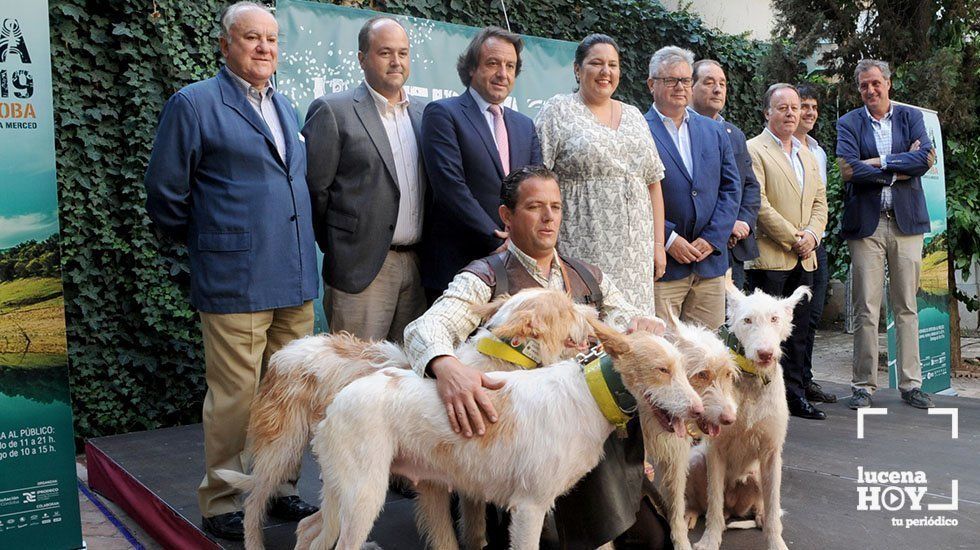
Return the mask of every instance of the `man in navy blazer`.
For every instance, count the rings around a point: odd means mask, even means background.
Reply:
[[[684,321],[697,322],[712,330],[717,330],[725,320],[725,277],[728,267],[728,243],[735,223],[741,197],[741,181],[731,144],[723,125],[687,109],[691,97],[693,53],[673,45],[659,49],[651,58],[648,83],[654,102],[645,116],[665,168],[662,186],[664,195],[667,266],[664,276],[656,283],[655,301],[657,317],[668,319],[673,315]]]
[[[428,103],[422,119],[422,153],[430,184],[421,251],[422,282],[430,299],[439,296],[460,269],[472,261],[486,256],[501,246],[506,238],[498,212],[501,180],[510,172],[527,165],[541,163],[542,157],[532,119],[503,105],[511,92],[520,71],[523,42],[520,36],[498,27],[487,27],[478,33],[458,60],[457,70],[462,82],[467,88],[461,95]]]
[[[203,411],[206,475],[197,492],[205,529],[218,537],[241,540],[243,532],[243,518],[236,490],[213,474],[223,468],[243,472],[248,459],[242,456],[251,403],[268,357],[291,340],[310,334],[313,327],[312,301],[318,294],[315,249],[304,145],[299,138],[295,112],[286,99],[273,89],[270,79],[276,69],[278,25],[268,9],[247,1],[228,7],[221,17],[221,49],[227,64],[216,77],[189,85],[172,96],[163,109],[145,179],[148,212],[162,233],[187,244],[191,271],[191,304],[199,310],[205,350],[207,391]],[[317,510],[296,497],[294,479],[272,503],[271,512],[279,518],[295,521]]]
[[[883,291],[885,262],[889,268],[889,300],[895,320],[898,346],[899,387],[903,401],[916,408],[932,407],[931,398],[921,391],[921,371],[916,294],[919,286],[924,232],[930,231],[930,220],[920,177],[930,169],[935,159],[933,146],[925,129],[922,114],[916,109],[890,102],[890,69],[886,62],[866,59],[858,63],[855,76],[864,106],[847,113],[838,120],[837,156],[845,186],[842,236],[847,240],[852,259],[853,295],[857,327],[855,332],[852,389],[853,393],[847,404],[853,409],[871,406],[871,396],[877,388],[878,320]]]
[[[694,62],[691,106],[697,113],[722,123],[731,142],[741,181],[741,198],[737,215],[728,244],[729,252],[729,264],[732,270],[732,280],[736,287],[744,290],[745,282],[744,263],[759,257],[759,249],[756,241],[755,230],[758,213],[761,203],[760,185],[753,171],[751,157],[746,146],[746,138],[742,130],[724,118],[720,113],[724,109],[727,97],[727,78],[719,62],[711,59],[702,59]]]

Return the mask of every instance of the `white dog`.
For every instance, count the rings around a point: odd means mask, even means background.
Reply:
[[[432,547],[451,550],[457,548],[448,505],[450,487],[471,501],[488,501],[511,511],[510,537],[513,549],[537,549],[544,516],[557,497],[568,490],[601,459],[604,440],[615,430],[599,408],[580,365],[571,359],[538,370],[492,373],[491,377],[506,380],[504,387],[490,395],[500,417],[481,438],[467,439],[453,432],[432,380],[421,379],[404,370],[391,367],[355,381],[338,393],[317,430],[313,443],[322,471],[324,486],[320,516],[324,525],[311,546],[322,549],[355,550],[365,541],[382,506],[391,472],[415,481],[419,494],[418,509],[420,527]],[[683,418],[701,415],[704,407],[685,376],[680,353],[663,338],[645,332],[624,336],[595,321],[596,330],[629,392],[636,396],[640,410],[649,409],[665,425],[681,428]],[[312,516],[299,524],[298,533],[309,533],[304,524],[317,521]]]
[[[249,439],[246,454],[252,458],[251,476],[226,476],[235,480],[235,486],[249,493],[244,503],[246,546],[251,549],[263,548],[262,533],[267,503],[279,486],[298,470],[302,454],[310,439],[310,433],[338,392],[355,380],[392,366],[408,368],[408,362],[400,348],[390,342],[370,342],[342,333],[334,335],[318,335],[295,340],[273,355],[252,409],[248,431]],[[517,366],[477,351],[477,344],[482,339],[489,338],[509,342],[519,341],[525,345],[525,352],[544,365],[573,357],[588,346],[588,339],[593,333],[589,321],[597,316],[595,308],[575,304],[564,292],[541,288],[522,290],[510,298],[499,299],[478,309],[477,313],[489,321],[456,349],[456,355],[463,362],[485,371],[514,370]]]
[[[807,287],[798,287],[789,298],[779,299],[758,291],[747,296],[733,286],[728,286],[728,330],[744,349],[737,361],[744,372],[735,383],[738,414],[734,424],[725,428],[707,443],[707,512],[705,533],[695,547],[699,550],[718,550],[726,526],[724,510],[725,489],[732,481],[745,480],[757,474],[762,496],[761,509],[756,513],[762,520],[763,531],[769,550],[787,550],[783,540],[780,502],[782,455],[789,417],[781,366],[781,343],[791,334],[793,309],[798,302],[811,294]]]
[[[734,401],[734,383],[738,372],[728,348],[714,333],[700,326],[684,323],[672,317],[669,321],[673,328],[668,331],[667,338],[680,350],[688,380],[701,398],[705,413],[696,419],[697,426],[708,437],[718,436],[722,425],[729,425],[735,422],[737,407]],[[668,520],[673,545],[676,550],[690,549],[685,518],[685,496],[691,443],[686,430],[664,430],[661,424],[654,422],[644,410],[640,415],[647,459],[652,462],[656,474],[654,482],[661,500],[662,511]]]

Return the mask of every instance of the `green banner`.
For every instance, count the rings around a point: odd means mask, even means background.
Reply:
[[[54,124],[47,1],[0,0],[0,174],[0,288],[0,548],[78,548],[82,546],[66,351],[64,312],[58,234],[58,204],[55,168]]]
[[[276,79],[277,89],[290,98],[296,108],[301,126],[311,101],[325,94],[340,92],[358,86],[364,77],[357,60],[357,37],[361,26],[378,12],[296,0],[278,0],[276,7],[276,15],[280,28],[280,56]],[[480,29],[419,18],[386,14],[398,19],[408,31],[411,50],[411,73],[405,89],[409,95],[429,101],[455,96],[465,91],[456,70],[457,58]],[[522,69],[512,93],[504,105],[534,118],[543,102],[554,95],[573,91],[576,85],[572,68],[576,43],[524,36],[525,47],[522,53]],[[316,303],[317,331],[326,328],[320,301]]]
[[[923,391],[934,393],[949,389],[951,383],[948,269],[947,216],[943,144],[940,123],[936,112],[909,105],[922,111],[926,130],[937,154],[935,165],[921,179],[932,229],[924,237],[924,243],[920,285],[917,294],[917,305],[919,320],[920,359],[922,366]],[[894,320],[889,306],[887,313],[889,387],[898,388],[896,334]]]

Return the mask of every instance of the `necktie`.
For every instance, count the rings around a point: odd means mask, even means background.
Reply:
[[[493,117],[495,140],[502,167],[505,175],[509,173],[510,169],[509,154],[509,147],[507,130],[504,122],[502,108],[496,104],[491,104],[488,108]]]

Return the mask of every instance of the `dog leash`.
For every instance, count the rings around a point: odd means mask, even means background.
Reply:
[[[519,366],[524,369],[534,369],[540,366],[540,356],[538,352],[538,343],[534,340],[523,340],[516,337],[509,342],[505,342],[494,337],[483,337],[477,343],[477,350],[487,356],[494,357]]]
[[[626,426],[629,420],[633,418],[637,408],[636,399],[626,388],[619,373],[614,369],[612,357],[605,352],[600,343],[593,347],[588,352],[578,354],[576,360],[579,364],[586,379],[587,384],[591,394],[606,419],[616,427],[618,436],[622,438],[627,437]]]
[[[729,331],[724,324],[719,330],[719,335],[725,343],[739,368],[743,373],[760,378],[764,385],[768,385],[771,381],[769,377],[759,371],[755,364],[744,355],[744,348],[735,336]]]

